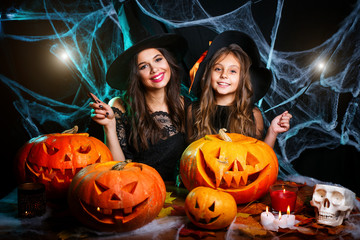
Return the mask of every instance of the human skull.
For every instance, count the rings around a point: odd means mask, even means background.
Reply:
[[[321,224],[332,226],[338,226],[342,224],[343,220],[347,218],[354,206],[355,193],[354,193],[348,189],[340,187],[329,185],[320,184],[316,184],[313,195],[312,200],[310,203],[313,206],[317,208],[317,222]]]

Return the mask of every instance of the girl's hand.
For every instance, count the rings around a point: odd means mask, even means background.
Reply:
[[[90,102],[89,106],[92,108],[91,113],[91,118],[96,122],[101,125],[105,126],[112,123],[114,119],[114,113],[111,107],[107,104],[99,100],[94,94],[90,93],[89,94],[91,95],[94,102]]]
[[[289,130],[290,128],[290,120],[292,117],[292,115],[286,111],[285,112],[280,115],[279,115],[273,119],[269,128],[276,134],[285,132]]]

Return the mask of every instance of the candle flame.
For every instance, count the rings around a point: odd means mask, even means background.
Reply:
[[[266,212],[268,215],[268,206],[266,206]]]
[[[279,211],[279,221],[281,218],[281,211]]]
[[[283,193],[285,193],[285,187],[283,190]]]
[[[287,214],[290,215],[290,206],[288,204],[287,210]]]
[[[100,211],[100,207],[97,207],[97,211]]]

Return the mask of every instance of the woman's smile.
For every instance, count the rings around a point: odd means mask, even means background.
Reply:
[[[164,78],[165,72],[161,72],[161,73],[155,75],[150,78],[152,80],[150,81],[157,82],[161,82]]]

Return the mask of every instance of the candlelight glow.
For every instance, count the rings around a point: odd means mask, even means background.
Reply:
[[[283,193],[285,193],[285,189],[283,189]]]
[[[268,215],[268,206],[266,206],[266,212]]]
[[[100,207],[97,207],[97,211],[100,211]]]
[[[280,221],[281,217],[281,211],[279,211],[279,215],[278,218]]]
[[[288,205],[287,210],[287,214],[290,215],[290,205]]]

